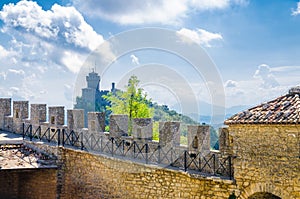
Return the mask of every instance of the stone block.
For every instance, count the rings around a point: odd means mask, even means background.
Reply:
[[[6,116],[10,116],[11,114],[11,98],[0,98],[0,129],[3,129],[4,127],[4,121]]]
[[[146,140],[151,141],[153,136],[153,126],[152,119],[150,118],[134,118],[133,121],[132,125],[133,129],[132,134],[133,138],[136,139],[146,141]]]
[[[110,118],[110,136],[113,137],[118,138],[124,135],[128,135],[128,115],[111,115]]]
[[[68,110],[67,111],[67,124],[69,129],[72,130],[78,130],[84,128],[84,110],[82,109],[72,109]]]
[[[48,113],[48,121],[50,126],[64,125],[65,116],[64,107],[62,106],[56,106],[54,107],[49,107],[48,110],[49,110]]]
[[[189,126],[188,127],[188,147],[189,151],[193,151],[198,153],[201,152],[209,152],[210,150],[210,127],[207,125],[191,125]]]
[[[42,122],[46,122],[47,106],[46,104],[31,104],[30,115],[30,120],[31,124],[35,125],[39,125]]]
[[[231,141],[232,139],[229,133],[229,132],[228,128],[220,128],[219,131],[220,132],[219,135],[219,149],[222,155],[232,155],[233,153],[233,149]]]
[[[105,113],[103,112],[88,112],[88,129],[90,133],[100,132],[104,132],[105,130]]]
[[[13,132],[18,133],[22,133],[23,129],[22,128],[23,121],[26,119],[28,119],[29,113],[29,102],[27,101],[13,101]]]
[[[169,145],[173,147],[175,146],[179,146],[180,144],[180,122],[160,122],[159,125],[159,141],[161,146],[164,146]]]
[[[29,115],[29,102],[27,101],[13,101],[13,116],[14,122],[17,121],[22,121],[23,119],[27,119]]]

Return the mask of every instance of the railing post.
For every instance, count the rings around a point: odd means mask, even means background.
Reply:
[[[75,145],[74,140],[74,136],[76,135],[74,131],[72,129],[70,133],[71,139],[71,146],[74,146]]]
[[[39,126],[38,129],[38,139],[42,140],[41,139],[41,126]]]
[[[123,149],[122,154],[124,157],[125,155],[125,140],[123,138],[122,143],[122,151]]]
[[[30,130],[29,133],[30,140],[31,142],[33,137],[32,132],[32,125],[30,123],[29,130]]]
[[[228,161],[229,159],[229,177],[231,181],[233,179],[232,166],[232,158],[230,155]]]
[[[216,157],[214,153],[213,155],[213,175],[217,174],[216,173]]]
[[[61,140],[61,132],[59,128],[58,133],[58,139],[57,146],[60,146],[61,142],[60,138]]]
[[[80,136],[81,142],[80,140],[81,144],[81,150],[85,149],[84,148],[83,139],[83,131],[82,133],[81,131]]]
[[[24,141],[25,137],[25,123],[22,124],[23,133],[22,136]]]
[[[100,143],[100,151],[103,152],[103,137],[101,135],[100,140],[101,138]],[[92,146],[92,141],[91,144]]]
[[[146,164],[148,164],[148,149],[149,151],[148,147],[148,143],[145,144],[145,148],[146,154],[145,153],[146,160]]]
[[[49,129],[48,133],[48,137],[47,138],[48,142],[50,142],[50,137],[51,137],[50,133],[51,129]]]
[[[65,143],[65,131],[66,130],[62,129],[62,144],[64,147]]]
[[[162,146],[158,145],[158,162],[160,165],[161,161],[161,147]]]
[[[112,146],[112,156],[114,156],[114,138],[112,136],[111,140]]]
[[[189,152],[185,151],[184,152],[184,170],[186,173],[187,169],[187,156],[188,154],[187,153]]]
[[[134,159],[136,156],[135,157],[136,151],[136,141],[133,142],[134,148],[133,147],[134,153]]]

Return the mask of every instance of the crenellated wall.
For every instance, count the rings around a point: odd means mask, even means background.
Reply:
[[[100,112],[88,112],[88,128],[84,128],[84,109],[69,109],[65,117],[65,113],[65,108],[62,106],[51,106],[47,108],[47,104],[30,104],[30,117],[29,114],[29,101],[13,101],[13,107],[11,106],[12,100],[9,98],[0,98],[0,120],[0,129],[11,131],[21,134],[23,130],[22,127],[23,123],[31,124],[34,132],[39,131],[40,135],[47,131],[50,136],[56,136],[57,129],[67,129],[72,130],[78,133],[82,132],[86,135],[104,135],[105,127],[105,114]],[[110,115],[110,132],[105,134],[110,137],[136,141],[140,143],[148,143],[154,145],[160,145],[163,147],[168,147],[180,150],[180,151],[187,150],[198,152],[206,152],[206,154],[210,152],[210,133],[209,126],[204,125],[192,126],[188,126],[188,147],[180,146],[180,122],[159,122],[159,142],[152,142],[153,132],[153,123],[151,118],[135,118],[132,122],[132,136],[128,136],[129,120],[127,115]],[[67,124],[65,124],[65,118],[67,118]]]
[[[15,101],[11,107],[11,99],[0,99],[0,128],[22,134],[22,122],[31,123],[36,128],[41,127],[42,131],[48,128],[50,133],[55,133],[56,129],[72,130],[83,133],[85,139],[89,139],[88,134],[93,136],[92,144],[96,146],[101,137],[107,140],[113,137],[124,141],[122,147],[126,149],[130,147],[135,143],[146,143],[149,148],[157,146],[165,147],[182,152],[189,158],[198,154],[210,154],[212,158],[220,156],[222,161],[226,161],[229,156],[233,156],[234,180],[227,180],[206,174],[193,174],[162,167],[164,161],[159,165],[142,164],[130,159],[120,159],[99,154],[92,151],[67,148],[59,146],[51,146],[56,152],[60,162],[57,178],[57,190],[60,198],[200,198],[212,198],[221,199],[234,198],[233,193],[239,198],[243,199],[264,198],[271,198],[296,199],[300,198],[300,176],[299,125],[267,125],[231,125],[220,130],[219,141],[220,151],[211,151],[209,147],[209,126],[205,125],[193,126],[188,126],[188,146],[180,146],[180,122],[163,122],[159,124],[159,130],[160,138],[159,142],[152,141],[152,132],[153,128],[151,119],[133,119],[132,127],[128,127],[128,115],[112,115],[110,119],[110,132],[104,132],[104,123],[105,119],[102,113],[92,112],[88,114],[88,128],[83,128],[84,115],[83,110],[67,110],[67,124],[64,124],[65,112],[62,106],[48,108],[48,118],[46,122],[47,108],[45,104],[32,104],[30,118],[28,115],[29,103],[25,101]],[[162,151],[167,158],[171,157],[167,150]],[[133,129],[132,136],[128,136],[128,128]],[[206,157],[193,160],[207,161]],[[146,151],[143,155],[151,160]],[[193,162],[184,162],[188,165]],[[211,169],[207,167],[203,171]],[[121,145],[111,145],[116,147]],[[212,165],[218,167],[222,165]],[[137,159],[137,156],[131,156]]]

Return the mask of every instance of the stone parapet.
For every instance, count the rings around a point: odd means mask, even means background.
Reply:
[[[133,119],[132,128],[133,126],[132,135],[134,139],[136,139],[144,141],[152,141],[153,135],[153,126],[152,119],[150,118],[135,118]]]
[[[110,118],[110,136],[115,138],[119,138],[124,135],[128,135],[128,115],[111,115]]]
[[[197,125],[191,126],[192,125],[188,126],[188,147],[189,151],[192,151],[197,153],[201,152],[208,153],[210,150],[210,127],[207,125]]]
[[[180,144],[180,122],[160,122],[159,125],[159,141],[161,146],[173,146],[171,147],[179,146]]]
[[[105,113],[103,112],[88,112],[88,129],[89,133],[102,132],[106,131],[105,130]]]
[[[83,128],[84,128],[84,110],[82,109],[71,109],[67,110],[67,125],[69,129],[75,130],[79,130]]]
[[[31,104],[30,115],[30,120],[31,124],[38,125],[40,125],[40,123],[45,122],[46,122],[47,109],[47,105],[45,104]]]

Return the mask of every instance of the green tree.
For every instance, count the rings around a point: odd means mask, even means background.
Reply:
[[[110,106],[107,106],[107,110],[109,110],[114,114],[127,114],[129,117],[129,130],[131,133],[131,122],[133,118],[152,118],[154,112],[153,108],[150,107],[152,103],[151,99],[147,99],[147,94],[143,92],[143,89],[138,87],[139,85],[139,81],[137,77],[137,76],[132,75],[128,81],[128,85],[126,87],[125,91],[123,91],[117,90],[116,92],[112,93],[112,92],[103,97],[110,102]]]

